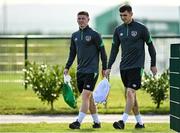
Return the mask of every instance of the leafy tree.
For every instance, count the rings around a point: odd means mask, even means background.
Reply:
[[[159,107],[160,109],[160,104],[162,104],[164,100],[166,100],[168,97],[169,82],[169,78],[168,71],[166,71],[159,76],[160,77],[156,76],[153,76],[149,74],[145,73],[143,79],[142,84],[142,88],[148,93],[149,93],[152,98],[153,101],[156,105],[157,110]]]

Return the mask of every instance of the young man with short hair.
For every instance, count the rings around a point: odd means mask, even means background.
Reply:
[[[77,84],[80,94],[81,92],[82,98],[82,102],[78,117],[75,122],[69,124],[69,128],[74,129],[80,129],[80,126],[88,111],[89,110],[92,116],[94,122],[93,127],[94,128],[100,128],[101,126],[97,113],[97,111],[92,94],[93,91],[98,78],[99,72],[99,55],[101,55],[102,67],[103,71],[102,72],[104,77],[107,64],[107,58],[103,42],[99,34],[88,26],[89,19],[89,15],[87,11],[82,11],[77,14],[77,21],[79,26],[79,30],[73,33],[71,38],[71,42],[69,56],[68,60],[65,67],[64,74],[67,75],[70,67],[72,64],[77,54]]]
[[[146,26],[136,21],[132,18],[133,14],[131,5],[123,5],[119,8],[120,16],[121,18],[124,23],[119,26],[115,29],[113,37],[113,41],[111,50],[110,57],[108,64],[108,68],[106,71],[106,75],[110,74],[111,67],[113,64],[115,60],[119,50],[120,45],[121,43],[121,52],[122,50],[121,57],[120,70],[121,78],[125,88],[125,93],[126,103],[125,110],[122,116],[121,120],[118,121],[113,123],[113,127],[116,129],[124,129],[125,125],[126,122],[131,111],[132,110],[134,114],[137,121],[135,128],[143,128],[145,127],[140,114],[137,100],[136,96],[136,92],[141,86],[141,80],[142,72],[144,67],[145,55],[145,43],[147,44],[149,53],[151,58],[151,64],[150,69],[154,75],[157,73],[156,62],[156,52],[154,47],[152,41],[150,34]]]

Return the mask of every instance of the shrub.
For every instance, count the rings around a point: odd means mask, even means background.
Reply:
[[[160,108],[160,104],[162,104],[164,100],[166,100],[168,97],[169,82],[169,78],[168,71],[165,71],[164,73],[159,76],[153,76],[149,74],[145,73],[142,81],[142,88],[148,93],[149,93],[153,101],[156,105],[156,108]]]
[[[25,79],[24,83],[27,85],[30,85],[35,93],[41,100],[41,101],[46,102],[51,105],[51,110],[54,110],[54,106],[53,105],[54,101],[58,99],[58,98],[62,92],[63,82],[64,84],[63,77],[63,73],[64,67],[60,67],[59,65],[49,66],[51,65],[42,64],[30,63],[28,60],[26,63],[27,67],[24,69],[25,73]],[[73,68],[70,72],[71,77],[72,75],[72,80],[71,80],[74,93],[75,93],[76,99],[78,96],[77,90],[78,90],[76,86],[75,71]]]

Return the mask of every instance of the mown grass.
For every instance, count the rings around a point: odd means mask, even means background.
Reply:
[[[79,109],[72,109],[65,104],[61,94],[59,99],[55,102],[54,107],[55,105],[55,111],[50,111],[50,106],[41,102],[29,87],[26,91],[24,88],[23,83],[7,83],[2,80],[23,80],[23,73],[21,74],[9,73],[11,74],[4,74],[0,73],[0,114],[64,114],[68,114],[77,113]],[[36,61],[37,63],[44,62],[42,63],[64,65],[68,57],[69,47],[70,40],[66,39],[39,39],[29,39],[28,42],[28,59],[31,61]],[[105,114],[110,113],[114,114],[123,112],[125,104],[123,87],[121,81],[119,77],[111,77],[111,89],[108,100],[106,109],[104,105],[98,105],[99,113]],[[149,114],[153,113],[162,114],[169,114],[169,100],[164,101],[159,110],[154,107],[156,107],[147,93],[141,90],[137,92],[139,104],[142,114]],[[5,52],[11,53],[24,52],[24,47],[22,46],[20,47],[4,47],[0,51]],[[25,42],[22,40],[12,39],[14,40],[5,40],[1,41],[1,44],[10,45],[18,44],[22,44]],[[112,39],[104,39],[104,43],[106,48],[107,54],[108,56],[111,49],[111,45]],[[46,56],[46,53],[51,53],[56,55]],[[78,98],[78,106],[80,106],[81,98]],[[34,55],[31,53],[40,53],[43,55]],[[7,57],[8,61],[10,59]],[[76,64],[76,61],[73,62]]]
[[[78,133],[87,132],[116,132],[135,133],[142,133],[147,132],[156,133],[154,132],[163,133],[176,133],[172,130],[171,130],[168,123],[148,123],[144,126],[146,126],[146,128],[141,130],[134,129],[134,124],[130,123],[126,124],[125,130],[119,130],[115,129],[112,127],[112,123],[102,123],[102,128],[100,129],[93,129],[91,123],[84,123],[81,125],[81,129],[73,130],[69,129],[68,127],[68,123],[55,123],[51,124],[45,123],[38,123],[34,124],[0,124],[0,132],[65,132],[63,133],[74,132]]]
[[[2,82],[6,80],[10,80],[8,81],[13,80],[23,80],[24,77],[24,73],[23,72],[21,73],[0,73],[0,81]]]
[[[62,96],[61,94],[59,98],[54,104],[55,109],[54,111],[50,111],[50,106],[45,103],[41,102],[38,98],[34,93],[30,87],[26,90],[24,88],[23,83],[1,83],[0,92],[0,114],[76,114],[78,111],[78,109],[71,109],[64,101]],[[110,81],[111,85],[111,88],[107,104],[107,108],[105,108],[105,106],[101,104],[98,105],[98,109],[99,113],[104,114],[111,114],[122,113],[124,109],[125,104],[123,87],[121,83],[121,81],[119,77],[112,77]],[[160,109],[155,109],[156,105],[152,102],[151,97],[145,92],[141,90],[140,89],[137,93],[140,107],[140,110],[142,114],[169,114],[169,100],[163,101],[165,102],[161,105]],[[79,97],[78,100],[78,108],[80,105],[81,101],[81,97]]]

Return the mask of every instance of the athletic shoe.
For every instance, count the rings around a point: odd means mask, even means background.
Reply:
[[[121,120],[117,122],[115,122],[113,123],[113,127],[116,129],[124,129],[125,125],[123,121]]]
[[[69,128],[74,129],[80,129],[80,123],[77,121],[74,122],[70,124],[69,123]]]
[[[101,124],[99,123],[97,123],[93,122],[95,123],[91,126],[94,128],[101,128]]]
[[[136,129],[140,129],[145,128],[144,124],[142,125],[138,123],[136,123],[135,127]]]

